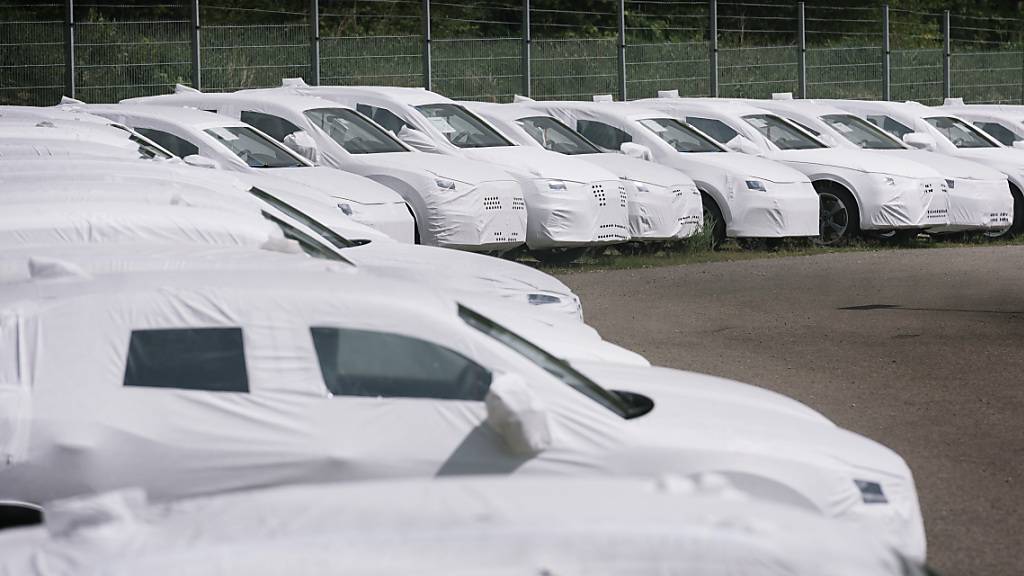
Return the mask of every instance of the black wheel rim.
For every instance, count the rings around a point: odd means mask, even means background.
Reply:
[[[849,228],[849,209],[840,197],[826,192],[819,195],[820,208],[819,231],[819,242],[823,244],[832,244],[846,236]]]

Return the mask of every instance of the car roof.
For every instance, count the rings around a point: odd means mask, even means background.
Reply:
[[[227,116],[189,107],[171,107],[152,104],[134,103],[127,104],[102,104],[86,105],[83,109],[92,113],[100,115],[122,124],[131,124],[130,119],[136,119],[157,120],[171,124],[183,125],[201,130],[213,127],[246,127],[246,124]]]

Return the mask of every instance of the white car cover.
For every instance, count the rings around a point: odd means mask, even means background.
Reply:
[[[905,159],[896,159],[874,151],[854,149],[833,150],[798,126],[768,111],[737,101],[706,98],[680,98],[671,91],[658,98],[638,100],[639,105],[656,108],[692,124],[710,134],[708,126],[713,124],[732,134],[731,140],[741,136],[745,144],[753,144],[749,152],[784,164],[800,171],[818,185],[827,182],[837,184],[852,195],[857,205],[860,230],[878,230],[921,229],[948,224],[948,194],[945,179],[933,168]],[[800,141],[794,140],[791,148],[785,149],[764,133],[781,130],[771,125],[773,121],[779,123],[782,130],[789,129]]]
[[[711,478],[669,478],[660,480],[455,478],[424,481],[389,481],[342,485],[299,486],[192,499],[161,505],[149,505],[141,491],[129,490],[53,503],[44,526],[0,533],[0,574],[24,576],[134,575],[307,576],[442,574],[529,575],[552,573],[566,576],[642,574],[692,574],[698,576],[764,576],[769,572],[774,576],[924,576],[922,572],[873,537],[836,522],[777,504],[750,499]]]
[[[837,427],[807,407],[775,393],[716,378],[666,369],[595,363],[577,364],[587,376],[491,321],[423,287],[391,283],[361,275],[296,270],[290,273],[197,270],[102,275],[89,280],[43,279],[8,286],[2,291],[3,341],[18,344],[0,348],[0,372],[8,375],[6,396],[29,397],[30,416],[2,424],[31,441],[0,459],[0,498],[38,502],[79,494],[139,485],[158,500],[269,485],[392,477],[479,474],[610,476],[717,473],[752,496],[776,499],[860,524],[912,558],[925,558],[924,532],[913,479],[905,462],[891,450]],[[521,436],[501,436],[491,423],[492,403],[529,418]],[[508,449],[541,428],[548,430],[550,441],[528,456]]]
[[[644,147],[650,151],[653,161],[682,171],[693,179],[704,196],[702,200],[706,209],[710,201],[719,210],[726,227],[726,234],[731,237],[755,237],[771,238],[813,236],[818,234],[818,199],[806,175],[775,162],[728,151],[701,134],[701,152],[681,152],[664,139],[644,121],[671,118],[663,112],[607,102],[543,101],[522,101],[523,105],[550,114],[587,136],[587,130],[579,129],[589,122],[617,139]],[[616,151],[613,147],[596,142],[603,150]],[[761,189],[750,189],[750,182],[758,182]]]
[[[958,157],[983,164],[1007,175],[1014,200],[1012,215],[1006,215],[1006,221],[999,214],[1000,224],[1010,223],[1016,233],[1024,228],[1024,173],[1024,150],[1004,147],[1000,142],[949,111],[928,107],[916,102],[884,102],[853,100],[815,100],[820,103],[836,106],[871,122],[913,147]],[[933,123],[941,125],[942,129],[937,128]]]
[[[595,164],[618,175],[625,185],[629,196],[629,228],[631,239],[640,241],[689,238],[702,228],[703,212],[699,190],[691,178],[679,171],[656,163],[614,152],[604,152],[555,118],[518,104],[499,104],[465,101],[460,104],[487,120],[507,137],[521,146],[542,148],[569,155],[575,158]],[[524,120],[532,125],[541,122],[557,123],[554,130],[566,130],[579,140],[572,152],[543,145],[537,138],[541,136],[540,129],[527,130]]]
[[[525,193],[528,218],[527,246],[535,250],[619,243],[630,239],[628,220],[628,193],[616,175],[602,168],[532,147],[518,146],[485,122],[470,115],[454,125],[442,116],[428,118],[421,106],[455,106],[454,113],[465,112],[455,101],[421,88],[373,87],[308,87],[299,79],[289,79],[276,91],[315,95],[358,109],[375,120],[405,142],[423,151],[482,161],[498,166],[516,176]],[[469,142],[461,146],[453,142],[459,130],[477,131],[487,141]]]
[[[478,251],[505,251],[521,245],[526,239],[527,216],[521,188],[511,175],[488,164],[461,159],[438,158],[411,149],[362,116],[334,102],[318,98],[266,91],[227,93],[202,93],[179,85],[175,94],[129,99],[121,102],[198,108],[217,112],[255,125],[269,135],[312,156],[314,163],[359,174],[395,190],[413,209],[421,244]],[[310,118],[323,110],[329,110],[335,121],[324,120],[323,127]]]
[[[394,191],[365,177],[325,167],[315,167],[302,157],[254,128],[225,116],[193,109],[138,105],[78,105],[84,110],[130,127],[154,140],[164,142],[164,147],[184,157],[195,154],[215,162],[219,167],[244,174],[243,178],[268,191],[275,192],[282,187],[282,179],[303,186],[334,200],[340,211],[354,220],[379,231],[401,242],[412,243],[414,239],[414,221],[403,199]]]
[[[154,143],[128,131],[108,125],[75,121],[10,119],[0,116],[0,159],[15,159],[37,157],[61,157],[90,156],[98,158],[149,159],[165,160],[172,158],[170,154]]]
[[[749,100],[751,105],[771,111],[799,125],[830,146],[843,149],[858,148],[877,151],[898,158],[905,158],[932,168],[945,178],[949,197],[948,224],[931,228],[927,231],[940,233],[973,230],[1001,231],[1007,229],[1007,219],[1012,213],[1013,202],[1006,175],[978,163],[939,153],[910,149],[893,136],[861,118],[838,108],[806,100],[795,100],[779,96],[776,100]]]

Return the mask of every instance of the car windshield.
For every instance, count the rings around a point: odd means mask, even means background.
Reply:
[[[273,195],[253,186],[249,192],[294,220],[309,228],[338,249],[349,248],[357,245],[357,243],[347,239],[298,209]]]
[[[531,137],[548,150],[568,155],[589,154],[601,153],[601,150],[587,140],[581,135],[556,119],[548,116],[525,117],[516,121]]]
[[[722,152],[722,148],[718,145],[692,128],[673,118],[649,118],[638,121],[641,125],[653,132],[660,138],[669,144],[678,152],[689,153]]]
[[[552,355],[536,345],[485,317],[461,305],[459,305],[459,315],[467,324],[513,350],[564,383],[623,418],[629,418],[637,415],[624,400],[614,393],[603,388],[573,368],[566,362]]]
[[[117,123],[113,123],[108,126],[110,126],[128,133],[130,141],[138,145],[138,151],[141,159],[170,159],[175,157],[157,144],[126,127]]]
[[[953,117],[931,117],[924,120],[935,128],[956,147],[964,149],[981,148],[993,148],[997,146],[986,138],[976,129],[965,122]]]
[[[343,108],[319,108],[304,111],[304,115],[314,124],[351,154],[365,154],[399,152],[407,152],[406,147],[393,137],[355,111]]]
[[[460,148],[478,148],[512,146],[510,142],[486,123],[459,105],[446,103],[440,103],[416,106],[416,108],[435,128],[441,132],[450,143]]]
[[[848,114],[831,114],[822,116],[822,120],[846,139],[861,148],[882,150],[903,149],[903,145],[895,139],[870,123],[858,117]]]
[[[303,252],[311,257],[337,261],[349,261],[334,252],[311,236],[302,231],[293,225],[278,217],[264,210],[262,214],[264,218],[278,226],[285,238],[292,240],[298,243]]]
[[[825,146],[808,135],[804,133],[778,116],[767,114],[756,114],[742,117],[745,121],[756,129],[766,138],[781,150],[800,150],[824,148]]]
[[[263,168],[302,167],[307,166],[277,144],[250,127],[234,126],[236,127],[218,127],[206,129],[204,132],[217,140],[252,168]]]

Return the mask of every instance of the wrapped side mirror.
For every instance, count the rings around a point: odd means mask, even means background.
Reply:
[[[492,383],[485,399],[488,425],[502,437],[510,451],[516,454],[526,456],[535,456],[552,445],[552,436],[548,413],[540,400],[529,388],[521,376],[513,374],[504,374],[496,377]]]
[[[725,144],[728,149],[737,152],[750,155],[757,155],[761,154],[761,151],[757,145],[746,137],[741,135],[738,135]]]
[[[627,156],[643,160],[649,161],[653,159],[653,153],[648,147],[631,142],[625,142],[620,145],[620,151]]]
[[[319,153],[317,144],[314,138],[305,131],[299,130],[288,135],[284,138],[283,143],[287,147],[315,164],[319,162]]]
[[[428,135],[421,131],[411,128],[407,126],[403,126],[397,135],[402,142],[419,151],[430,153],[438,153],[438,146]]]
[[[923,150],[933,151],[937,148],[937,143],[934,137],[929,134],[921,132],[913,132],[904,135],[902,139],[904,143],[913,148]]]
[[[214,169],[220,168],[220,164],[215,160],[195,154],[183,157],[183,161],[189,166]]]

